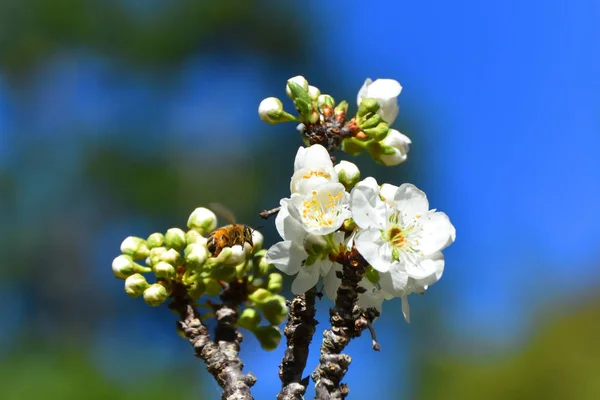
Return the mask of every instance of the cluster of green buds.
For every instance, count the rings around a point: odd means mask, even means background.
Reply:
[[[300,123],[299,130],[306,145],[322,144],[330,153],[340,148],[351,155],[357,155],[365,151],[377,162],[386,165],[396,165],[406,160],[407,155],[411,142],[409,138],[390,127],[396,118],[399,110],[397,100],[402,88],[397,81],[389,79],[379,79],[373,82],[369,78],[358,93],[357,100],[358,109],[355,116],[346,121],[348,102],[342,101],[337,104],[331,95],[321,93],[320,89],[312,85],[302,76],[297,76],[287,80],[286,93],[293,103],[298,115],[294,116],[284,110],[281,100],[271,97],[264,99],[259,106],[259,115],[262,120],[271,124],[294,121]]]
[[[113,260],[112,267],[115,277],[125,281],[125,292],[132,297],[142,297],[149,306],[159,306],[168,300],[176,287],[185,288],[188,297],[197,302],[204,296],[212,297],[220,295],[226,286],[240,288],[241,304],[245,306],[239,320],[239,325],[253,332],[265,349],[274,349],[282,338],[278,326],[288,315],[285,300],[280,294],[282,277],[279,273],[271,272],[272,266],[266,262],[262,234],[253,229],[251,241],[243,239],[245,225],[228,225],[217,229],[217,217],[210,209],[199,207],[191,214],[187,223],[187,231],[177,228],[168,229],[165,233],[153,233],[146,239],[130,236],[121,243],[121,254]],[[236,243],[227,243],[227,238],[238,237]],[[268,324],[259,326],[263,318]],[[236,233],[233,229],[243,230]],[[214,247],[218,244],[218,252]]]

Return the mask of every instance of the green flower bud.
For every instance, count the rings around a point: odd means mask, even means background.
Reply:
[[[377,141],[380,141],[384,139],[387,135],[390,130],[388,124],[382,121],[375,127],[361,130],[369,137]]]
[[[209,233],[216,229],[217,224],[217,220],[216,216],[212,211],[208,209],[203,207],[199,207],[194,210],[190,216],[188,220],[187,225],[190,229],[196,229],[200,233],[204,235]]]
[[[278,327],[274,326],[264,326],[262,327],[257,327],[252,331],[255,335],[257,339],[260,343],[262,348],[269,351],[276,349],[281,339],[281,333]]]
[[[279,273],[274,272],[269,275],[268,280],[267,288],[270,293],[276,294],[280,292],[282,288],[283,280],[283,276]]]
[[[317,101],[317,106],[321,109],[323,108],[322,107],[326,105],[327,106],[333,108],[335,107],[335,102],[333,97],[329,95],[326,94],[318,96]]]
[[[220,294],[223,287],[222,286],[218,281],[212,278],[203,278],[202,281],[205,287],[205,293],[209,296],[216,296]]]
[[[308,116],[308,122],[312,124],[315,124],[320,119],[320,115],[317,110],[313,108],[310,112]]]
[[[256,309],[252,308],[245,308],[241,314],[238,320],[238,325],[242,327],[251,331],[258,327],[261,320],[261,315]]]
[[[142,238],[130,236],[125,239],[122,243],[120,248],[122,253],[131,256],[135,260],[141,260],[146,258],[149,254],[150,250],[145,240],[142,239]]]
[[[204,246],[206,246],[207,242],[207,238],[203,236],[197,231],[193,229],[192,229],[187,232],[186,231],[185,238],[186,242],[188,245],[193,244],[198,244]]]
[[[147,261],[147,265],[152,266],[159,262],[160,261],[160,256],[169,250],[165,247],[156,247],[151,249],[150,254]]]
[[[320,90],[317,87],[309,85],[308,88],[308,94],[311,99],[311,100],[316,101],[321,94]]]
[[[175,267],[179,265],[179,262],[181,258],[181,254],[176,250],[173,248],[161,253],[159,257],[159,261],[162,261],[170,264]]]
[[[286,94],[293,100],[301,96],[306,96],[307,100],[310,100],[310,97],[308,95],[309,85],[307,80],[302,76],[296,76],[291,78],[287,81],[286,88]]]
[[[184,251],[184,255],[186,263],[191,266],[196,267],[200,267],[205,263],[209,256],[208,251],[206,247],[200,244],[192,243],[187,246]]]
[[[166,301],[170,294],[164,286],[158,283],[156,283],[149,286],[143,293],[144,301],[151,306],[157,306],[161,304]]]
[[[267,260],[266,257],[262,256],[256,266],[255,271],[256,277],[260,277],[265,276],[272,267],[272,263],[271,265]]]
[[[153,267],[155,274],[157,278],[165,278],[172,279],[175,277],[176,271],[174,266],[166,262],[162,261],[160,262],[159,262]]]
[[[186,244],[185,237],[185,232],[178,228],[170,228],[166,233],[164,239],[166,246],[173,249],[180,250],[184,248]]]
[[[283,106],[281,102],[278,98],[272,97],[263,99],[260,104],[258,109],[259,117],[265,122],[270,124],[274,124],[282,122],[287,122],[295,120],[295,117],[289,114],[284,111]]]
[[[263,288],[259,288],[247,297],[253,302],[260,308],[264,303],[270,299],[274,295],[269,291]]]
[[[378,101],[376,99],[370,98],[364,98],[360,103],[357,113],[358,118],[359,117],[363,117],[371,113],[375,113],[379,110],[380,106]]]
[[[381,115],[376,113],[371,116],[362,122],[359,123],[359,127],[362,129],[366,129],[375,127],[381,123],[382,119]]]
[[[269,300],[265,302],[261,309],[266,319],[273,325],[278,325],[282,323],[287,317],[288,309],[285,298],[279,295],[273,295]]]
[[[164,235],[161,233],[153,233],[148,237],[147,242],[148,247],[151,249],[163,246],[164,244]]]
[[[231,282],[236,275],[236,265],[232,264],[223,264],[212,270],[210,274],[210,277],[218,281]]]
[[[335,107],[334,112],[335,116],[339,118],[344,119],[346,115],[348,107],[348,103],[346,101],[342,101]]]
[[[129,276],[125,281],[125,292],[130,296],[134,298],[138,297],[143,294],[144,291],[150,286],[146,280],[144,276],[138,273]]]
[[[135,273],[147,273],[152,271],[151,269],[142,266],[135,263],[131,257],[127,255],[120,255],[113,260],[112,265],[112,269],[115,276],[120,279],[125,279],[129,276]]]
[[[334,168],[338,175],[339,182],[343,184],[347,191],[350,191],[356,184],[360,179],[360,172],[357,166],[353,163],[343,160],[338,163]]]

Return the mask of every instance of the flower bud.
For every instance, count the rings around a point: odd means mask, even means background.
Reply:
[[[259,261],[257,265],[257,267],[255,271],[257,277],[260,277],[265,276],[272,267],[272,263],[271,265],[266,258],[266,257],[262,256]]]
[[[176,250],[174,249],[170,249],[160,254],[159,259],[159,261],[165,262],[175,267],[178,266],[181,258],[181,254]]]
[[[286,122],[296,120],[293,116],[289,114],[284,111],[283,106],[281,102],[278,98],[272,97],[263,99],[260,104],[258,109],[259,117],[265,122],[270,124],[274,124],[282,122]]]
[[[269,275],[268,280],[267,287],[268,291],[272,293],[272,294],[276,294],[280,292],[282,288],[283,280],[283,276],[279,273],[274,272]]]
[[[359,127],[362,129],[366,129],[375,127],[380,124],[383,120],[381,116],[378,114],[372,114],[370,117],[365,120],[361,122],[359,122]]]
[[[129,276],[125,281],[125,292],[130,296],[134,298],[138,297],[143,294],[144,291],[150,286],[146,280],[144,276],[138,273]]]
[[[321,94],[320,90],[317,87],[309,85],[307,90],[308,92],[309,97],[314,101],[317,101],[318,98]]]
[[[135,263],[131,257],[127,255],[120,255],[113,260],[112,265],[112,269],[115,276],[120,279],[125,279],[129,276],[135,273],[144,273],[151,272],[151,269],[142,266]]]
[[[231,255],[226,262],[231,265],[236,265],[245,261],[247,257],[250,253],[251,247],[248,243],[244,243],[244,245],[235,245],[230,247],[231,251]]]
[[[405,161],[410,147],[411,141],[408,137],[393,129],[391,129],[385,138],[380,143],[384,152],[379,157],[379,161],[386,166],[392,166],[397,165]]]
[[[346,101],[342,101],[335,107],[334,112],[335,117],[342,120],[345,119],[348,107],[348,103]]]
[[[274,295],[267,301],[263,305],[261,309],[266,319],[273,325],[278,325],[282,323],[286,319],[288,311],[285,298],[279,295]]]
[[[153,267],[155,274],[157,278],[166,278],[171,279],[175,277],[176,271],[174,266],[166,262],[162,261],[160,262],[159,262]]]
[[[160,247],[164,245],[164,235],[161,233],[154,233],[150,235],[146,241],[149,248],[152,249],[158,247]]]
[[[256,309],[252,308],[245,308],[242,312],[238,320],[238,325],[242,327],[251,331],[258,327],[261,320],[261,315]]]
[[[208,258],[208,251],[206,247],[200,244],[192,243],[185,248],[184,252],[184,256],[187,264],[194,267],[198,267],[204,264]]]
[[[122,243],[120,248],[122,253],[131,256],[135,260],[141,260],[146,258],[149,254],[150,250],[146,242],[142,239],[138,237],[130,236],[125,239]]]
[[[347,191],[350,191],[353,186],[360,180],[360,172],[357,166],[353,163],[343,160],[338,163],[334,168],[338,176],[339,182],[343,184]]]
[[[361,113],[360,108],[365,100],[369,99],[374,100],[378,103],[378,110],[376,110],[382,117],[384,121],[391,125],[396,118],[399,110],[397,99],[401,92],[402,88],[400,84],[396,80],[390,79],[378,79],[374,82],[369,79],[367,79],[360,90],[357,96],[357,104],[359,104],[359,114]]]
[[[252,293],[248,296],[249,300],[250,300],[256,304],[260,309],[262,305],[274,295],[271,292],[267,290],[262,288],[258,288]]]
[[[368,137],[377,141],[380,141],[385,138],[390,130],[388,125],[387,123],[382,121],[377,126],[372,128],[362,129],[362,132],[366,134]]]
[[[170,228],[166,233],[164,239],[165,245],[168,247],[179,251],[184,248],[186,244],[185,237],[185,232],[178,228]]]
[[[186,244],[190,245],[191,244],[198,244],[204,246],[206,246],[207,242],[207,238],[203,236],[197,231],[193,229],[192,229],[187,232],[186,232],[185,236]]]
[[[169,293],[165,287],[159,283],[155,283],[146,288],[143,293],[144,301],[148,304],[152,306],[157,306],[163,303],[169,297]]]
[[[274,326],[264,326],[256,328],[252,331],[255,335],[257,339],[260,343],[262,348],[268,351],[276,349],[281,339],[281,333],[278,327]]]
[[[164,253],[168,251],[166,247],[156,247],[151,249],[150,254],[146,262],[148,266],[152,266],[154,265],[160,261],[160,256]]]
[[[326,94],[318,96],[317,101],[317,105],[320,109],[325,105],[329,107],[334,108],[335,104],[334,98],[329,95]]]
[[[293,88],[297,85],[301,89],[308,94],[309,86],[308,81],[302,76],[296,76],[289,79],[286,86],[286,92],[287,96],[294,100],[298,95],[294,93],[294,89]]]
[[[216,228],[217,224],[217,220],[216,216],[212,211],[208,209],[203,207],[199,207],[194,210],[190,216],[188,220],[187,225],[190,229],[196,229],[201,234],[207,234],[211,232]]]
[[[365,98],[359,103],[359,107],[357,112],[357,116],[362,118],[363,117],[369,114],[376,113],[379,109],[379,104],[376,99],[370,98]]]
[[[257,252],[261,250],[264,242],[264,237],[261,232],[257,230],[253,230],[252,233],[253,250],[252,250],[255,255]]]

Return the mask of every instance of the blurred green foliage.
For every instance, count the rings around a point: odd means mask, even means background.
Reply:
[[[583,305],[580,309],[570,309],[569,315],[562,316],[543,326],[538,325],[538,329],[521,349],[511,349],[511,354],[489,360],[478,358],[470,359],[463,354],[445,358],[431,359],[424,363],[417,386],[420,393],[419,399],[503,400],[507,399],[520,400],[538,399],[559,400],[569,399],[586,400],[600,399],[600,348],[597,343],[600,332],[600,299]]]

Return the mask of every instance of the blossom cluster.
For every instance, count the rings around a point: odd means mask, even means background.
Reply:
[[[266,255],[267,261],[288,275],[296,275],[291,290],[296,294],[305,293],[322,279],[324,293],[333,300],[340,284],[339,272],[342,266],[335,262],[337,254],[355,248],[371,267],[359,284],[366,290],[359,294],[358,303],[360,307],[381,309],[383,301],[398,297],[402,299],[402,308],[405,318],[409,320],[408,294],[421,293],[441,278],[444,268],[444,258],[441,251],[455,241],[455,230],[446,214],[430,209],[426,194],[411,184],[396,186],[385,183],[380,185],[372,176],[359,181],[360,172],[354,164],[344,161],[334,166],[328,151],[318,144],[307,148],[299,147],[290,186],[291,196],[280,201],[281,208],[276,219],[276,227],[283,240],[270,247]]]

